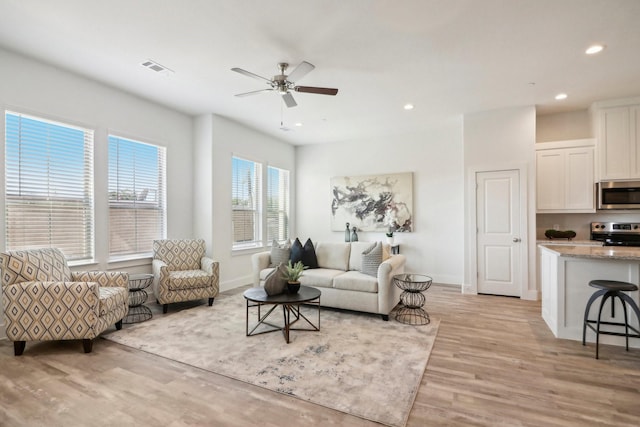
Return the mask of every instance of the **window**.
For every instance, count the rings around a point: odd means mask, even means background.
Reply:
[[[92,260],[94,255],[93,174],[93,131],[22,114],[5,111],[5,192],[6,248],[12,250],[46,247],[58,247],[70,261]]]
[[[232,156],[232,215],[233,249],[239,249],[260,246],[262,245],[262,200],[261,196],[262,184],[262,164]]]
[[[266,177],[263,177],[263,164],[237,157],[232,157],[232,213],[233,249],[241,249],[265,246],[274,240],[283,241],[289,238],[289,171],[270,166],[266,167]],[[266,179],[266,186],[263,190],[262,184]],[[264,205],[266,209],[262,209]]]
[[[267,207],[266,211],[267,229],[267,243],[271,243],[273,240],[282,241],[288,239],[289,235],[289,171],[269,166],[267,169]]]
[[[146,256],[152,254],[153,240],[166,238],[165,174],[166,164],[165,148],[110,135],[108,140],[109,162],[109,251],[110,257]]]

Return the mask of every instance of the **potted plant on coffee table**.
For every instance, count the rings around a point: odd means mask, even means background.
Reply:
[[[288,263],[285,267],[285,271],[281,277],[287,281],[287,286],[289,294],[293,294],[297,293],[300,287],[300,283],[299,279],[302,274],[305,267],[301,261],[299,261],[294,264],[293,265],[290,259]]]

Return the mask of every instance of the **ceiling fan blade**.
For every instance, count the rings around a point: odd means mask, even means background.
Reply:
[[[338,89],[332,88],[313,87],[305,86],[297,86],[293,89],[298,92],[309,93],[329,95],[335,95],[338,93]]]
[[[259,80],[263,80],[270,84],[271,84],[271,80],[266,78],[250,72],[240,68],[233,68],[230,70],[237,72],[246,76],[254,78]]]
[[[296,82],[307,74],[316,67],[308,62],[303,61],[286,77],[289,82]]]
[[[292,94],[288,92],[284,94],[283,93],[282,98],[287,107],[290,108],[297,106],[297,104],[292,95],[290,95]]]
[[[264,89],[237,94],[234,96],[239,97],[243,97],[252,95],[267,91],[273,91],[273,89],[271,88],[266,88],[268,89]]]

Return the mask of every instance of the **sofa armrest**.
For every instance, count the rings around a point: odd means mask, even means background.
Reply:
[[[260,286],[260,272],[264,269],[269,267],[270,263],[270,251],[265,251],[253,254],[251,258],[252,266],[253,278],[253,282],[254,286]]]
[[[379,308],[381,313],[388,314],[398,301],[393,298],[394,292],[393,285],[393,277],[394,275],[403,273],[406,262],[406,256],[401,254],[393,255],[379,265],[377,276],[378,280],[378,288]]]
[[[115,272],[93,271],[83,271],[79,272],[72,272],[71,277],[73,281],[82,282],[97,282],[100,286],[107,287],[122,287],[128,290],[128,273],[124,272]]]
[[[202,257],[200,262],[201,268],[204,271],[211,275],[213,275],[215,269],[218,262],[214,261],[212,258],[208,257]]]
[[[95,282],[30,282],[21,282],[3,287],[3,300],[7,337],[13,341],[26,341],[44,339],[73,339],[91,337],[96,335],[84,330],[79,332],[73,327],[78,321],[92,329],[97,324],[99,317],[100,304],[99,299],[99,285]],[[33,318],[47,324],[55,322],[59,323],[60,328],[41,328],[37,330],[31,327],[31,323],[23,324],[24,317],[22,313],[28,313]]]

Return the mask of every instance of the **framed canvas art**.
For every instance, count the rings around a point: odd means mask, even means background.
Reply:
[[[413,224],[412,181],[413,173],[405,173],[378,175],[333,177],[330,181],[331,191],[331,230],[336,231],[343,231],[347,222],[361,231],[396,232],[413,232]]]

